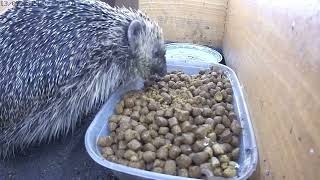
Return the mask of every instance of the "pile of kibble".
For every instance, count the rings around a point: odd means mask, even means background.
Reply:
[[[233,91],[230,81],[222,71],[210,69],[210,70],[201,71],[196,75],[187,75],[180,71],[176,71],[169,73],[162,78],[158,78],[152,81],[147,81],[143,90],[131,91],[124,95],[116,107],[114,114],[109,118],[108,122],[109,136],[99,138],[97,143],[101,148],[101,152],[104,158],[110,161],[135,168],[172,175],[196,178],[202,178],[204,174],[227,177],[234,177],[237,173],[237,161],[240,153],[239,144],[242,129],[234,111],[233,100]]]

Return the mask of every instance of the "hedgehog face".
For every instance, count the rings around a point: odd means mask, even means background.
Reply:
[[[165,55],[166,52],[164,42],[162,35],[162,32],[158,25],[152,22],[148,21],[144,21],[144,23],[138,20],[135,20],[130,23],[128,30],[128,37],[130,48],[134,56],[133,62],[134,62],[138,75],[146,79],[153,75],[165,76],[167,69]]]

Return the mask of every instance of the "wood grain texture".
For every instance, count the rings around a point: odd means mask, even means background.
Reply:
[[[172,41],[185,42],[190,42],[213,46],[218,48],[222,47],[223,38],[225,26],[225,21],[227,5],[228,0],[139,0],[139,9],[145,12],[154,19],[159,22],[160,26],[163,27],[164,32],[166,40]]]
[[[320,178],[320,74],[320,1],[278,0],[230,0],[228,10],[224,43],[224,53],[227,64],[235,70],[244,87],[255,130],[259,151],[259,164],[258,169],[252,179],[301,179],[316,180]]]

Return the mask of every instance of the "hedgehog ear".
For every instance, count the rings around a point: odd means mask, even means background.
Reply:
[[[141,34],[143,27],[142,23],[138,20],[133,20],[130,24],[128,30],[128,39],[129,45],[132,49],[136,49],[136,48],[138,45],[139,35]]]

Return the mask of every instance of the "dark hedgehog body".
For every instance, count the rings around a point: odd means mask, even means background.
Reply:
[[[165,52],[161,28],[142,13],[122,8],[113,8],[102,2],[79,0],[49,0],[29,2],[25,1],[17,2],[15,7],[0,16],[0,131],[0,157],[7,157],[36,143],[47,142],[67,133],[74,128],[78,120],[85,115],[100,107],[120,85],[140,76],[145,78],[154,73],[162,74],[166,72]]]

